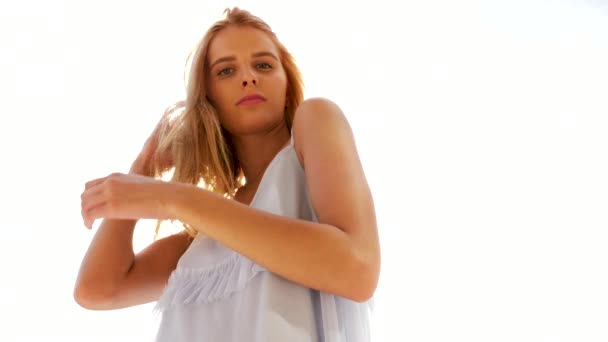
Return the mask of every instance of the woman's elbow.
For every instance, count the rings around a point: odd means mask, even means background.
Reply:
[[[106,310],[111,309],[113,300],[113,295],[108,291],[102,291],[99,287],[84,283],[77,283],[74,288],[73,297],[76,303],[80,306],[85,309],[92,310]]]
[[[371,299],[375,293],[377,286],[377,281],[373,281],[369,280],[368,281],[362,280],[359,286],[353,289],[351,293],[351,300],[355,301],[360,303],[365,302]]]
[[[349,299],[358,302],[366,302],[372,298],[378,286],[380,265],[379,261],[366,260],[358,263],[359,265],[353,274],[349,294]]]

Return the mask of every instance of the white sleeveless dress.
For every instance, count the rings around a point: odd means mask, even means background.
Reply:
[[[308,288],[280,277],[242,255],[209,238],[198,235],[181,258],[154,310],[162,315],[156,340],[160,342],[202,341],[243,342],[366,342],[370,341],[370,316],[373,300],[362,303]],[[317,221],[311,202],[303,170],[296,155],[292,140],[291,144],[282,149],[271,162],[265,172],[250,206],[262,210],[280,215],[313,221]]]

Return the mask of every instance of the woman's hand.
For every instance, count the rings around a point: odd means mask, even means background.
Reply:
[[[114,173],[108,176],[87,182],[84,191],[81,196],[81,213],[86,227],[91,229],[95,220],[99,218],[124,219],[169,219],[169,212],[167,203],[171,190],[172,183],[162,181],[149,177],[133,174]]]
[[[128,174],[137,174],[145,176],[152,176],[154,171],[152,168],[152,163],[157,149],[162,128],[166,125],[170,130],[174,122],[174,118],[171,118],[171,111],[167,111],[161,118],[155,127],[153,131],[144,144],[138,156],[131,166]],[[156,157],[161,170],[167,170],[171,168],[173,164],[169,150],[168,152]],[[183,103],[179,102],[178,105]]]

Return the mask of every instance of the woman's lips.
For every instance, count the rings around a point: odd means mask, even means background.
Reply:
[[[265,101],[266,100],[263,96],[256,94],[252,94],[254,95],[247,95],[241,98],[237,103],[237,105],[251,105],[260,103]]]

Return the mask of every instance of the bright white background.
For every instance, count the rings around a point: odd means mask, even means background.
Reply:
[[[72,299],[72,287],[81,259],[93,234],[81,224],[79,196],[86,181],[116,171],[125,172],[165,107],[181,97],[183,64],[190,48],[226,6],[240,5],[267,20],[296,57],[305,77],[307,96],[326,96],[337,102],[349,117],[375,198],[382,242],[383,266],[374,315],[374,341],[608,341],[608,41],[608,7],[601,1],[372,1],[365,4],[326,1],[274,2],[138,1],[27,1],[0,2],[0,268],[3,321],[0,325],[0,340],[151,341],[157,328],[151,305],[110,312],[91,312],[78,307]],[[143,223],[136,231],[138,249],[151,241],[154,228]]]

